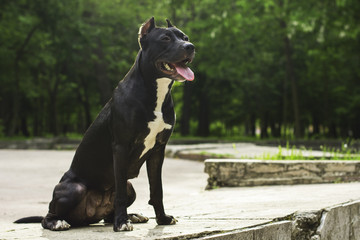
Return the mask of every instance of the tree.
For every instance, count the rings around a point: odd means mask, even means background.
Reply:
[[[173,89],[178,122],[176,129],[183,135],[219,136],[245,134],[255,137],[258,128],[261,138],[274,137],[287,138],[292,130],[295,137],[351,137],[360,138],[360,88],[359,47],[360,20],[359,16],[360,2],[353,0],[327,2],[276,0],[254,1],[239,0],[223,1],[214,0],[194,1],[141,1],[142,5],[130,0],[83,0],[65,1],[20,0],[16,1],[3,1],[0,11],[0,113],[0,135],[12,136],[17,135],[31,136],[58,135],[72,132],[83,133],[104,104],[111,96],[112,90],[130,68],[138,51],[137,34],[139,26],[148,18],[155,15],[158,25],[165,25],[165,19],[169,18],[187,34],[196,47],[196,56],[191,66],[195,73],[196,81],[175,85]]]

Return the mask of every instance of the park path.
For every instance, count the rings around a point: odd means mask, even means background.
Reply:
[[[12,224],[14,220],[21,217],[35,215],[45,215],[52,193],[53,188],[70,165],[74,151],[34,150],[0,150],[0,239],[120,239],[157,239],[177,237],[186,235],[196,237],[206,233],[244,228],[272,221],[275,218],[282,217],[297,211],[317,210],[345,202],[360,199],[360,183],[308,185],[225,188],[205,191],[207,175],[203,172],[204,166],[202,162],[168,158],[165,161],[163,170],[164,200],[166,211],[178,219],[178,223],[173,226],[157,226],[155,222],[152,207],[147,204],[149,193],[145,167],[141,171],[140,176],[132,181],[137,193],[137,199],[128,211],[142,213],[150,217],[149,223],[135,225],[133,232],[114,233],[110,225],[102,226],[102,224],[83,228],[72,229],[65,232],[52,232],[41,228],[40,224]]]

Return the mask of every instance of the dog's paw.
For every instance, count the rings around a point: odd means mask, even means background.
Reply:
[[[131,221],[127,221],[127,222],[120,224],[117,228],[114,224],[114,230],[115,232],[126,231],[133,231],[133,227],[131,223],[129,222]]]
[[[64,220],[56,220],[58,221],[54,221],[50,227],[50,230],[55,231],[61,231],[68,230],[70,228],[70,224],[69,224]]]
[[[164,216],[157,217],[156,220],[157,224],[160,225],[172,225],[176,224],[177,220],[172,216],[166,215],[162,215]]]
[[[128,214],[128,217],[131,223],[147,223],[149,220],[149,218],[144,216],[140,214]]]

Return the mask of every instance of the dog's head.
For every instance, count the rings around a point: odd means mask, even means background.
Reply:
[[[171,24],[171,22],[167,19],[168,27],[166,28],[159,28],[155,26],[154,18],[151,18],[140,27],[139,32],[139,44],[147,59],[155,68],[159,77],[167,77],[179,81],[186,81],[184,80],[192,81],[194,78],[194,72],[186,65],[193,60],[195,53],[195,47],[189,40],[188,36],[186,35],[180,30]]]

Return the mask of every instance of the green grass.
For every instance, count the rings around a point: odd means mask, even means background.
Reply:
[[[76,133],[67,133],[66,136],[68,139],[76,140],[80,140],[82,139],[84,134]]]
[[[24,140],[33,139],[32,137],[18,136],[9,137],[1,136],[0,139],[0,141],[11,141]]]
[[[265,153],[262,155],[254,157],[257,159],[268,160],[360,160],[360,151],[352,152],[350,148],[346,144],[342,144],[342,149],[329,148],[322,146],[322,153],[323,153],[321,157],[315,157],[312,153],[312,149],[308,149],[304,148],[300,149],[296,149],[293,145],[291,149],[288,142],[284,150],[280,145],[278,148],[278,152],[274,154],[269,153]],[[304,151],[310,152],[311,153],[305,156]]]
[[[290,146],[289,141],[284,148],[279,144],[277,153],[272,153],[266,152],[260,155],[250,157],[245,155],[241,155],[240,159],[250,159],[273,160],[360,160],[360,151],[358,150],[354,152],[347,144],[342,144],[342,149],[330,148],[322,146],[321,145],[322,155],[313,156],[311,148],[306,149],[305,147],[298,149],[294,146]],[[226,154],[214,153],[205,151],[201,151],[199,154],[205,157],[218,158],[239,158],[232,154]],[[236,148],[236,144],[233,142],[233,151],[240,153]],[[194,138],[189,138],[189,140],[194,140]]]
[[[212,142],[249,142],[262,141],[261,139],[257,137],[241,136],[220,136],[222,137],[216,136],[203,137],[195,136],[182,136],[178,133],[174,132],[171,137],[170,140],[190,141]],[[263,141],[268,141],[271,139],[266,139]]]

